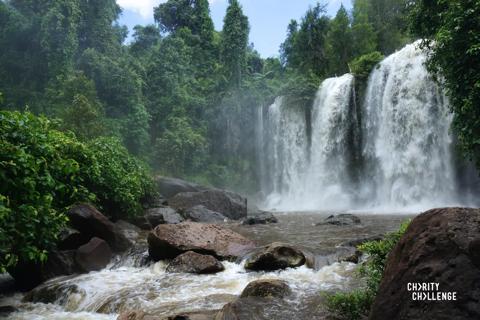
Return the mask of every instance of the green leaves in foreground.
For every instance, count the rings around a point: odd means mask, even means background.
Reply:
[[[367,255],[367,261],[363,263],[359,270],[360,276],[365,278],[367,286],[363,289],[358,289],[351,292],[342,292],[327,296],[327,309],[335,315],[338,319],[347,320],[358,320],[368,316],[372,304],[378,291],[385,267],[387,256],[393,249],[405,232],[411,220],[406,220],[400,227],[398,231],[389,234],[382,240],[366,242],[357,247],[361,252]]]
[[[79,142],[74,135],[56,130],[56,123],[44,117],[37,117],[28,112],[18,112],[0,111],[0,178],[2,182],[0,186],[0,273],[15,265],[19,261],[45,261],[49,250],[55,245],[58,234],[68,220],[64,214],[68,207],[79,201],[92,202],[104,209],[104,213],[115,218],[127,215],[133,215],[141,210],[140,200],[152,192],[153,187],[147,172],[126,150],[117,140],[109,138],[99,138],[87,143]]]

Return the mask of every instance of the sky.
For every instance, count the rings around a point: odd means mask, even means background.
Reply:
[[[244,13],[248,16],[251,28],[249,41],[254,43],[254,47],[260,54],[263,58],[279,55],[279,50],[280,44],[285,40],[287,27],[291,19],[295,19],[300,20],[310,6],[314,6],[319,0],[239,0],[243,7]],[[117,2],[123,9],[123,13],[120,19],[120,23],[128,26],[131,31],[134,25],[145,25],[150,23],[154,23],[153,16],[153,8],[166,0],[117,0]],[[228,0],[209,0],[212,19],[215,25],[215,30],[221,30],[223,25],[223,19],[228,4]],[[351,0],[321,0],[320,3],[327,4],[327,13],[333,17],[342,3],[347,9],[351,9]]]

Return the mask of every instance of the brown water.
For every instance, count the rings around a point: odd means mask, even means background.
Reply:
[[[24,294],[18,293],[1,297],[0,305],[15,305],[20,311],[9,316],[10,319],[35,320],[54,319],[52,320],[115,319],[119,313],[126,310],[139,309],[161,316],[168,316],[183,312],[220,309],[223,305],[235,299],[250,281],[269,278],[286,280],[294,293],[292,297],[284,301],[271,301],[267,304],[260,300],[253,301],[248,311],[251,317],[257,319],[323,319],[322,292],[332,292],[352,289],[360,284],[355,275],[356,264],[343,262],[338,264],[332,254],[343,250],[339,245],[346,241],[381,234],[395,230],[409,216],[403,215],[377,215],[357,213],[362,221],[362,225],[345,227],[337,226],[315,226],[330,213],[289,213],[277,215],[280,223],[265,225],[244,226],[236,224],[226,224],[232,229],[254,240],[260,245],[276,242],[284,242],[299,246],[312,252],[321,262],[316,270],[303,267],[275,272],[247,272],[243,267],[243,263],[225,262],[225,271],[214,275],[170,274],[165,272],[167,262],[160,262],[144,267],[137,267],[138,257],[133,256],[122,260],[101,271],[76,276],[52,279],[36,290],[38,296],[51,296],[48,303],[37,303],[23,302]]]

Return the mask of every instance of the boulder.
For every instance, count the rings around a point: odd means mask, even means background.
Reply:
[[[287,244],[277,243],[274,243],[262,248],[248,257],[245,263],[245,268],[250,270],[259,271],[263,270],[268,271],[282,269],[299,267],[306,263],[306,258],[304,253],[299,249]]]
[[[149,253],[151,258],[156,261],[164,259],[171,259],[187,251],[193,251],[203,254],[209,254],[222,259],[235,259],[242,256],[247,252],[255,248],[254,243],[239,234],[228,229],[217,225],[191,222],[184,222],[179,224],[171,224],[159,225],[148,235]]]
[[[175,209],[184,211],[195,206],[202,205],[208,209],[222,214],[226,217],[233,220],[238,220],[247,217],[247,199],[235,193],[227,191],[215,189],[208,190],[199,192],[184,192],[176,194],[173,198],[169,199],[169,205]]]
[[[139,238],[142,231],[140,228],[126,221],[122,220],[115,221],[115,225],[117,229],[128,241],[132,243],[132,244],[137,242]]]
[[[331,215],[328,217],[322,222],[317,224],[318,225],[328,225],[345,226],[349,226],[356,225],[361,223],[361,221],[357,216],[350,214],[340,214],[336,215]]]
[[[76,261],[83,271],[87,272],[100,270],[106,267],[110,261],[112,256],[111,250],[108,244],[103,240],[99,238],[94,237],[86,244],[78,248],[75,255],[75,259]]]
[[[225,216],[220,213],[213,211],[208,209],[202,205],[198,205],[185,210],[184,215],[185,218],[192,221],[197,222],[213,223],[214,222],[223,222],[226,218]]]
[[[242,292],[240,296],[241,298],[252,297],[257,297],[268,298],[272,297],[279,298],[284,298],[292,293],[291,289],[285,281],[274,279],[263,279],[250,282],[247,286]]]
[[[200,254],[190,251],[189,251],[178,256],[173,260],[170,263],[167,267],[166,271],[173,273],[183,273],[206,274],[210,274],[217,273],[224,270],[224,265],[214,257],[210,255],[204,255]]]
[[[156,177],[155,182],[157,186],[157,189],[161,195],[169,199],[179,193],[186,192],[196,192],[201,191],[208,190],[208,188],[197,184],[185,181],[180,179],[168,177]]]
[[[28,290],[49,279],[63,275],[70,275],[78,272],[79,271],[75,261],[75,250],[69,250],[61,251],[55,250],[49,253],[47,261],[43,264],[37,263],[19,261],[15,267],[8,269],[9,274],[15,279],[15,283],[18,288],[22,290]]]
[[[150,209],[146,211],[145,216],[152,227],[153,228],[160,224],[174,224],[181,223],[184,219],[176,210],[170,207],[159,207]]]
[[[57,245],[57,249],[62,250],[74,250],[86,243],[90,240],[90,237],[72,228],[66,227],[60,232],[59,239]]]
[[[60,305],[66,305],[69,299],[73,294],[78,295],[77,299],[84,298],[86,294],[85,290],[80,288],[79,286],[68,281],[60,282],[55,281],[51,282],[49,281],[35,288],[26,294],[23,299],[23,302],[44,303],[56,303]]]
[[[259,212],[252,215],[247,216],[242,222],[243,225],[267,224],[273,223],[277,223],[279,221],[278,220],[272,213],[268,212]]]
[[[132,243],[126,239],[117,227],[106,217],[95,208],[88,204],[78,204],[71,208],[67,213],[71,226],[81,232],[81,233],[90,237],[97,237],[106,241],[114,251],[120,252],[124,251],[130,247]]]
[[[393,319],[425,320],[436,319],[454,319],[459,320],[480,319],[480,209],[460,208],[444,208],[430,210],[419,215],[413,220],[400,240],[388,256],[385,269],[379,290],[370,313],[370,319],[374,320]],[[437,292],[456,292],[456,301],[423,301],[413,300],[413,291],[409,291],[408,283],[419,284],[438,284],[438,291],[435,285],[427,289],[429,294],[437,296]]]

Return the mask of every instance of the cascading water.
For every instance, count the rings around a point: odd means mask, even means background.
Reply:
[[[384,211],[416,211],[436,206],[459,204],[459,199],[456,173],[453,161],[452,138],[449,134],[451,119],[448,109],[448,102],[443,93],[429,75],[424,65],[426,56],[418,47],[418,43],[413,43],[386,58],[371,73],[363,102],[358,111],[355,102],[354,77],[350,74],[324,80],[319,89],[311,112],[311,140],[307,135],[307,121],[305,116],[279,99],[267,110],[267,120],[262,123],[266,173],[273,185],[267,192],[266,208],[286,211],[299,210],[323,210],[372,209]]]

